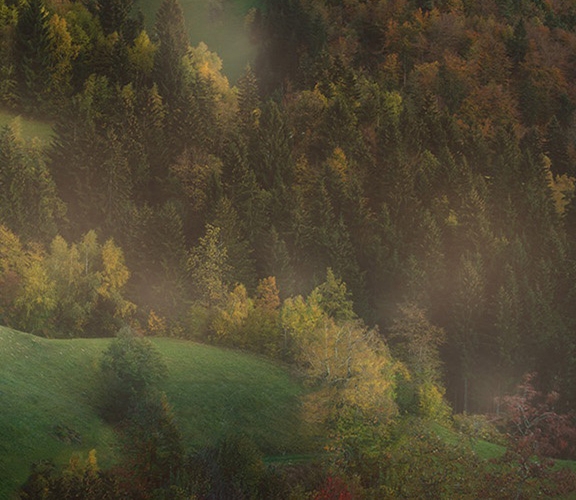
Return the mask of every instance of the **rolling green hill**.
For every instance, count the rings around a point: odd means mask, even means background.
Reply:
[[[4,499],[27,478],[31,462],[50,457],[58,462],[66,462],[73,452],[85,455],[94,447],[102,467],[113,462],[118,453],[116,437],[112,429],[99,419],[93,408],[94,385],[101,354],[108,344],[109,339],[48,340],[0,327],[0,498]],[[169,374],[163,386],[174,412],[188,449],[212,443],[229,432],[243,432],[251,436],[267,455],[306,452],[301,438],[297,399],[303,389],[285,370],[254,356],[190,342],[170,339],[152,339],[168,364]]]

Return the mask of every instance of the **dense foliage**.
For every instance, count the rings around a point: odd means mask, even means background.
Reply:
[[[84,2],[33,0],[17,3],[0,0],[0,102],[54,120],[54,141],[47,147],[24,141],[13,126],[0,133],[0,322],[47,336],[112,335],[124,322],[150,334],[177,335],[255,351],[296,365],[314,390],[305,405],[332,437],[328,447],[350,458],[350,470],[383,451],[366,449],[366,442],[384,439],[389,422],[401,414],[446,422],[450,414],[446,398],[457,411],[497,411],[497,397],[512,391],[525,372],[538,372],[542,392],[559,391],[555,406],[565,412],[575,408],[576,329],[576,118],[576,8],[571,2],[438,0],[354,1],[265,0],[246,19],[259,56],[233,86],[222,73],[222,61],[204,45],[189,46],[182,10],[177,0],[163,0],[149,34],[127,0]],[[460,484],[445,482],[439,495],[459,494]],[[326,481],[325,492],[340,488],[337,477]],[[401,441],[395,451],[402,462]]]
[[[329,267],[352,291],[355,312],[371,324],[392,325],[395,307],[406,301],[418,304],[447,333],[441,356],[447,363],[447,394],[458,409],[493,409],[493,398],[511,389],[525,371],[538,371],[548,388],[559,384],[565,405],[572,405],[574,298],[574,108],[574,9],[565,3],[497,2],[476,5],[471,2],[267,2],[248,18],[260,56],[233,87],[221,72],[221,60],[204,45],[189,47],[178,2],[163,2],[150,34],[144,30],[126,2],[45,4],[42,0],[17,5],[1,3],[2,102],[55,120],[55,138],[49,149],[23,142],[15,128],[2,131],[0,221],[24,243],[47,243],[60,233],[73,242],[92,230],[121,246],[131,273],[127,296],[138,305],[141,325],[152,311],[177,330],[198,323],[202,310],[218,308],[238,283],[254,294],[259,279],[274,275],[281,298],[309,292],[322,281]],[[4,314],[6,324],[31,329],[36,318],[23,321]],[[18,292],[13,285],[4,301],[16,303]],[[2,280],[12,283],[15,277],[3,267]]]

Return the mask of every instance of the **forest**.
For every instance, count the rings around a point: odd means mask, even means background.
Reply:
[[[203,42],[193,46],[180,0],[161,0],[154,19],[143,19],[141,0],[0,0],[0,109],[49,123],[51,140],[29,139],[16,121],[0,129],[0,325],[49,339],[111,338],[101,368],[114,396],[98,403],[101,417],[129,437],[141,459],[101,471],[93,458],[71,470],[35,468],[18,498],[312,498],[565,498],[576,491],[576,476],[547,460],[576,458],[576,3],[563,0],[260,0],[244,14],[244,28],[256,54],[238,79],[228,79],[225,60]],[[255,353],[295,372],[307,389],[300,408],[319,444],[314,461],[268,468],[249,438],[234,436],[196,454],[182,448],[168,402],[155,388],[166,369],[147,337],[168,337]],[[504,456],[485,461],[475,450],[478,438],[507,447]],[[457,444],[432,431],[437,425],[468,437]],[[209,1],[214,18],[232,0]],[[145,428],[161,429],[155,444],[144,440]],[[236,471],[235,460],[248,465]]]

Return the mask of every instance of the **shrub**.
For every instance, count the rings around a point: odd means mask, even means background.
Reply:
[[[149,488],[156,488],[163,487],[169,484],[171,478],[176,476],[182,465],[184,453],[181,435],[173,415],[172,409],[164,395],[159,396],[155,394],[146,397],[138,402],[131,412],[130,416],[123,429],[124,451],[126,455],[126,465],[139,479],[140,483],[147,484]]]
[[[475,414],[474,415],[462,414],[457,414],[453,416],[454,427],[457,431],[472,439],[481,439],[492,443],[504,445],[506,444],[505,438],[488,416]]]
[[[232,435],[224,438],[213,448],[205,449],[195,456],[191,463],[192,475],[198,488],[201,498],[219,499],[223,500],[237,498],[259,498],[258,493],[265,476],[265,468],[261,452],[252,441],[246,435]]]
[[[38,499],[49,500],[81,499],[86,500],[112,500],[120,498],[132,498],[124,488],[120,485],[120,481],[110,472],[100,470],[97,463],[95,450],[91,450],[86,461],[77,456],[73,456],[66,467],[62,470],[58,468],[50,461],[42,461],[33,465],[31,473],[26,482],[19,491],[18,496],[19,500],[34,500]]]
[[[382,460],[375,490],[384,498],[475,498],[474,493],[475,484],[473,480],[483,472],[481,461],[465,445],[450,445],[428,428],[427,424],[417,419],[409,418],[396,429],[397,437],[386,450],[386,460]]]
[[[552,392],[545,394],[537,390],[534,386],[535,374],[526,374],[515,395],[507,396],[501,398],[503,413],[502,425],[510,438],[513,448],[522,454],[560,458],[576,458],[576,416],[572,414],[560,414],[555,411],[555,405],[559,398],[558,393]]]
[[[100,404],[103,417],[112,422],[117,422],[127,417],[130,410],[149,393],[153,391],[154,387],[166,374],[167,368],[160,355],[151,342],[145,338],[136,336],[130,328],[126,327],[121,330],[103,354],[101,365],[103,391]]]

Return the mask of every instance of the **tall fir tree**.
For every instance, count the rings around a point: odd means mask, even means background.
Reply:
[[[22,9],[19,14],[15,30],[15,48],[16,74],[22,103],[30,110],[46,104],[46,83],[49,79],[50,55],[50,45],[49,14],[42,0],[30,0]]]
[[[26,239],[49,239],[55,235],[64,219],[66,207],[57,194],[55,184],[50,171],[46,164],[41,150],[38,145],[28,145],[21,136],[18,125],[15,123],[0,130],[0,188],[2,192],[0,199],[0,223],[6,224],[10,229]]]
[[[154,28],[155,39],[159,46],[154,59],[153,76],[164,102],[172,108],[177,107],[182,101],[184,90],[184,70],[182,60],[188,50],[188,39],[183,11],[178,0],[163,0],[157,13]]]
[[[109,35],[115,32],[124,37],[128,34],[126,32],[129,25],[130,15],[133,9],[134,0],[96,0],[96,11],[105,35]]]

